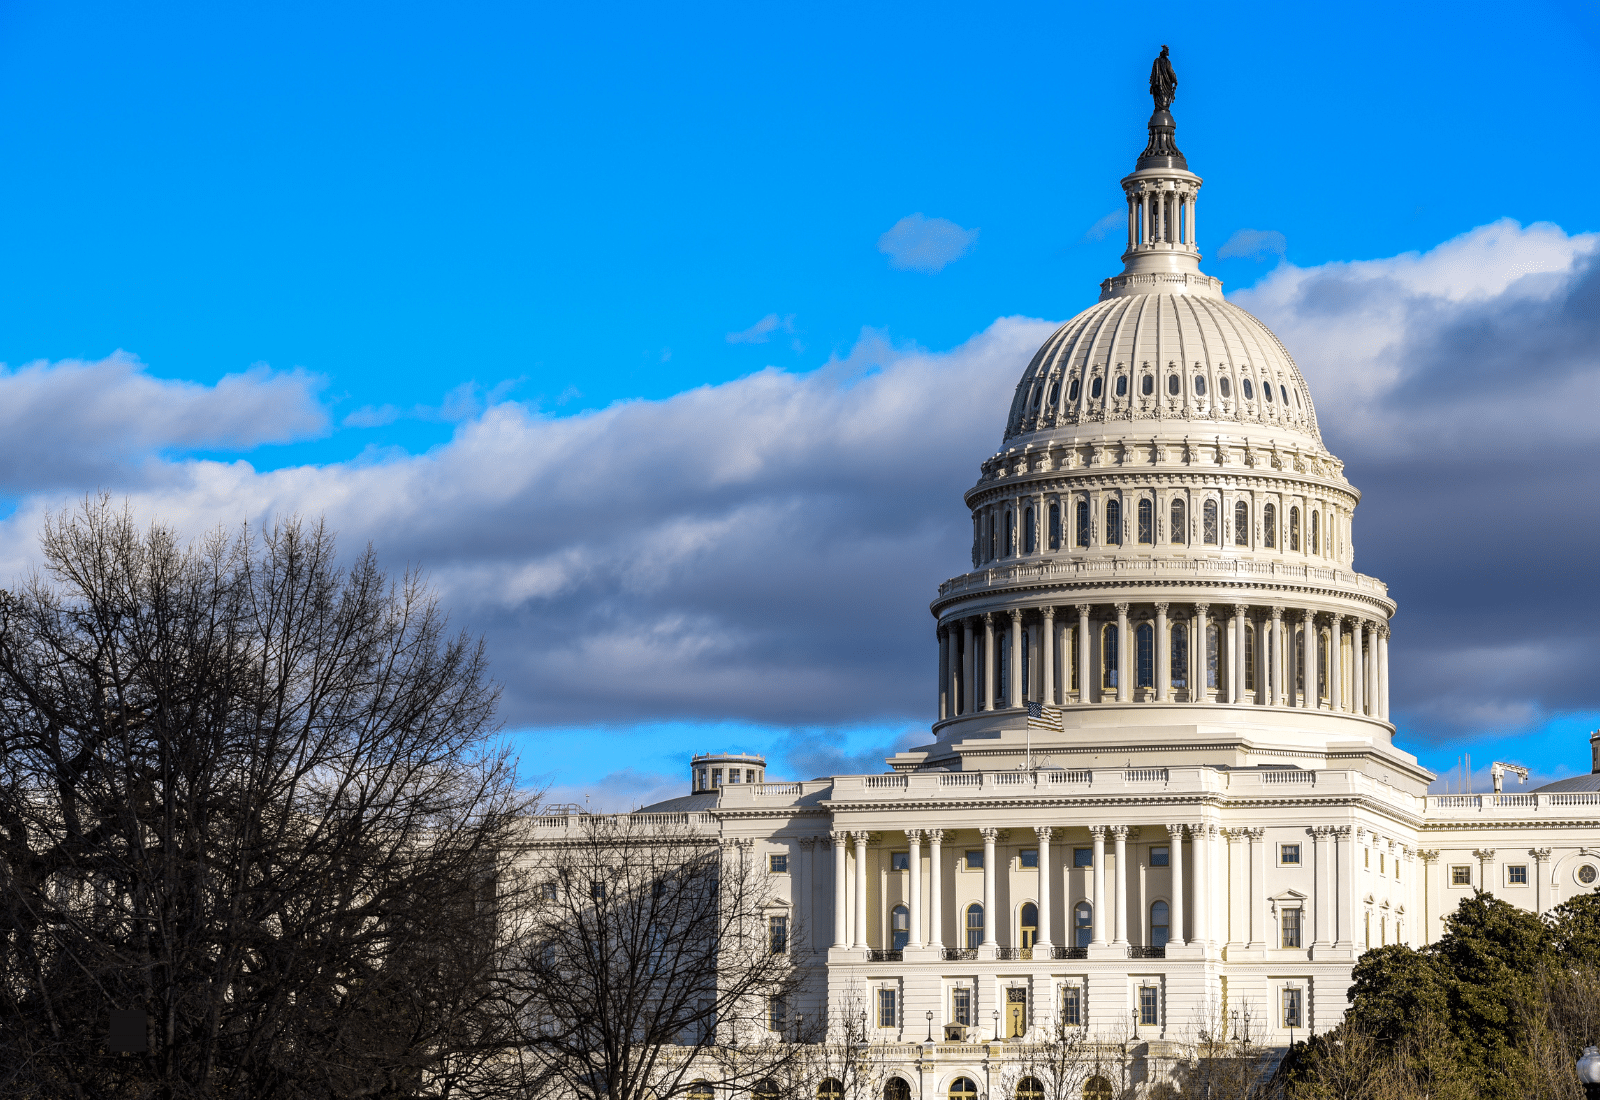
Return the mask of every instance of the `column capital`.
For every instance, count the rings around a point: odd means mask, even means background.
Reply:
[[[1079,615],[1085,617],[1089,615],[1093,606],[1092,604],[1076,604],[1075,608]]]
[[[1273,622],[1279,622],[1283,617],[1284,609],[1274,605],[1270,610],[1270,617]]]
[[[1425,863],[1430,863],[1436,860],[1440,854],[1440,850],[1434,849],[1418,849],[1416,852],[1416,857]]]
[[[814,850],[819,838],[815,837],[803,837],[798,839],[798,844],[803,850],[810,851]]]
[[[1333,827],[1333,835],[1340,837],[1349,837],[1352,831],[1352,827],[1347,825]]]
[[[1304,610],[1304,621],[1308,624],[1313,624],[1318,613],[1314,609],[1308,608]]]
[[[1261,840],[1264,836],[1266,830],[1262,827],[1248,827],[1240,830],[1241,834],[1253,840]]]
[[[1017,623],[1021,623],[1024,615],[1024,609],[1020,608],[1015,608],[1010,610],[1009,614],[1013,622]]]
[[[1209,603],[1195,603],[1193,606],[1196,614],[1203,615],[1209,610]]]
[[[1109,829],[1113,837],[1120,840],[1126,840],[1129,834],[1130,827],[1126,825],[1111,825]]]
[[[1103,839],[1106,835],[1109,827],[1104,825],[1092,825],[1088,827],[1093,837]]]
[[[1307,829],[1306,831],[1315,838],[1324,839],[1333,835],[1336,827],[1332,826],[1315,826]]]
[[[1035,826],[1034,830],[1037,839],[1043,843],[1049,843],[1053,837],[1054,827],[1048,826]]]
[[[983,840],[987,842],[995,842],[999,837],[1001,830],[996,827],[985,827],[978,830]]]
[[[1047,605],[1040,609],[1041,615],[1046,622],[1053,621],[1056,611],[1054,605]]]
[[[1240,617],[1244,617],[1248,615],[1249,611],[1249,605],[1240,603],[1233,605],[1234,614]]]
[[[1537,862],[1541,864],[1548,861],[1552,853],[1552,849],[1548,847],[1544,848],[1539,848],[1529,849],[1529,855]]]
[[[947,837],[947,830],[941,829],[929,829],[925,831],[928,841],[935,844],[940,843]]]
[[[847,830],[831,831],[827,839],[831,843],[844,844],[848,842],[852,834]]]
[[[979,617],[982,622],[987,626],[992,624],[994,613],[992,612],[984,612]]]
[[[1390,635],[1390,628],[1387,622],[1376,625],[1375,629],[1381,638],[1387,639]]]
[[[1131,605],[1127,602],[1118,602],[1113,605],[1119,616],[1126,615]]]
[[[908,843],[920,845],[923,837],[923,830],[919,829],[908,829],[904,830]]]
[[[1168,611],[1170,604],[1166,602],[1158,602],[1154,604],[1155,611],[1159,614],[1163,614]]]
[[[870,833],[865,830],[853,830],[849,834],[858,847],[864,847],[870,837]]]
[[[1167,824],[1165,827],[1169,837],[1174,843],[1181,843],[1185,830],[1186,826],[1182,824]]]
[[[1493,860],[1496,854],[1496,849],[1490,848],[1481,848],[1479,849],[1474,849],[1472,854],[1481,862],[1485,862]]]
[[[1198,822],[1187,825],[1191,836],[1192,837],[1208,836],[1213,834],[1216,827],[1205,822]]]

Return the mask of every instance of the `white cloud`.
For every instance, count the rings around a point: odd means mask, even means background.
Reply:
[[[966,229],[944,218],[927,218],[919,212],[903,218],[879,238],[878,250],[890,257],[890,267],[934,274],[969,251],[979,234],[979,229]]]
[[[1282,233],[1274,230],[1246,229],[1236,230],[1217,251],[1217,258],[1253,258],[1260,260],[1270,255],[1283,256],[1286,250],[1286,239]]]
[[[1127,212],[1120,210],[1114,210],[1095,222],[1084,234],[1084,240],[1098,241],[1105,239],[1111,231],[1125,227],[1127,220]]]
[[[764,317],[749,328],[740,332],[726,334],[726,341],[731,344],[763,344],[768,342],[774,332],[794,333],[793,314],[781,318],[774,312]]]

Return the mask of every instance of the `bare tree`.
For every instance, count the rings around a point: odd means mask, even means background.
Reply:
[[[794,933],[787,909],[775,905],[770,881],[740,844],[725,845],[683,815],[574,816],[560,834],[533,838],[528,857],[541,897],[521,938],[526,943],[517,980],[525,1008],[528,1036],[523,1058],[528,1080],[586,1100],[663,1100],[700,1093],[699,1080],[769,1095],[800,1073],[803,1036],[787,1035],[796,976],[789,952]]]
[[[1272,1049],[1261,1044],[1253,1005],[1246,999],[1236,1008],[1229,1008],[1220,1001],[1214,1000],[1202,1007],[1192,1025],[1195,1058],[1178,1073],[1180,1095],[1208,1100],[1266,1100],[1282,1093],[1273,1076],[1276,1061]]]
[[[1051,1036],[1047,1041],[1021,1043],[1007,1050],[1013,1056],[1005,1063],[1000,1078],[1000,1095],[1025,1100],[1082,1100],[1085,1085],[1091,1078],[1107,1072],[1109,1052],[1100,1050],[1101,1044],[1091,1039],[1086,1027],[1068,1026],[1058,1020],[1053,1023]],[[1120,1067],[1114,1076],[1121,1077]]]
[[[526,807],[496,734],[481,642],[447,635],[444,615],[414,575],[391,584],[369,550],[340,570],[332,535],[320,525],[289,522],[265,534],[214,535],[186,548],[164,527],[142,530],[103,498],[45,524],[43,570],[0,599],[0,1094],[48,1097],[382,1097],[492,1089],[515,1016],[497,979],[498,913],[516,908],[520,894],[509,846]],[[108,1023],[114,1010],[143,1020],[131,1054],[107,1054]]]

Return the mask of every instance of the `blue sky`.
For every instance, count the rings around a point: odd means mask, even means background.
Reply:
[[[1595,432],[1578,417],[1495,403],[1490,382],[1519,371],[1576,411],[1599,376],[1590,293],[1595,149],[1588,137],[1600,39],[1596,4],[1171,7],[1148,19],[1102,5],[902,6],[320,5],[3,5],[0,14],[0,421],[0,560],[21,569],[41,511],[101,487],[191,528],[294,511],[326,512],[350,540],[430,569],[463,625],[488,634],[528,778],[616,804],[679,783],[687,752],[733,746],[770,751],[776,773],[870,766],[925,725],[933,656],[925,604],[938,580],[961,570],[961,493],[999,437],[1005,399],[1040,332],[1085,307],[1118,264],[1117,182],[1142,147],[1149,60],[1165,41],[1178,69],[1178,141],[1205,182],[1198,222],[1207,268],[1278,329],[1308,373],[1330,442],[1367,498],[1357,516],[1358,566],[1389,580],[1402,607],[1393,646],[1402,742],[1434,766],[1512,758],[1548,775],[1587,768],[1585,730],[1600,722],[1589,520],[1532,540],[1506,533],[1584,498]],[[1483,445],[1483,416],[1539,441]],[[1485,487],[1498,484],[1521,503],[1485,514]]]

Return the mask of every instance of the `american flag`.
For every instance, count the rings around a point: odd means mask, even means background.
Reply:
[[[1038,702],[1028,702],[1027,706],[1028,714],[1028,728],[1058,732],[1063,730],[1063,717],[1061,711],[1057,708],[1047,708],[1045,704]]]

